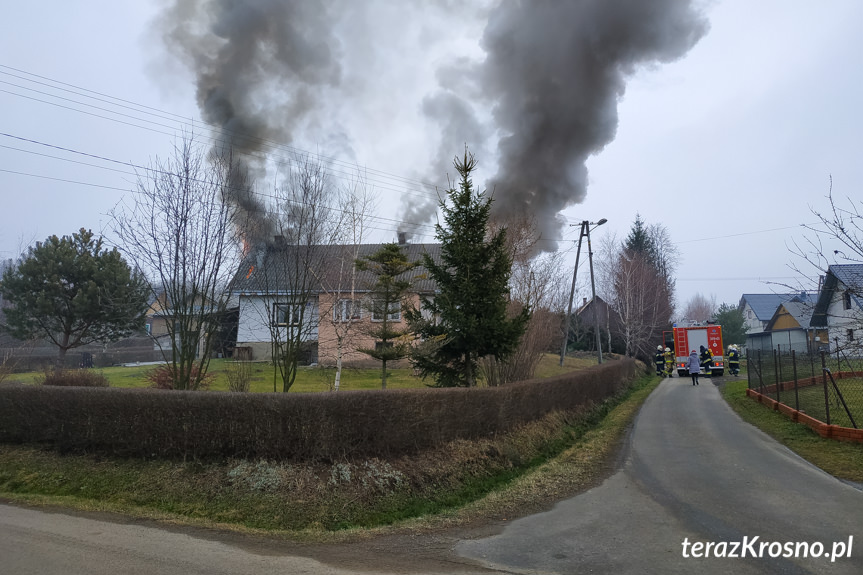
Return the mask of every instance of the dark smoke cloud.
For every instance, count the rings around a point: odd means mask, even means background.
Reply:
[[[169,49],[179,57],[195,75],[197,98],[203,120],[213,127],[216,138],[212,153],[223,154],[230,150],[241,168],[236,173],[260,177],[265,173],[267,147],[274,141],[283,144],[291,143],[297,130],[312,119],[320,101],[319,94],[322,89],[338,85],[341,75],[339,59],[339,43],[332,33],[329,3],[297,0],[176,0],[161,17],[158,24]],[[247,186],[237,181],[230,187],[236,194],[235,203],[260,225],[248,232],[261,236],[257,240],[272,234],[262,218],[266,208]]]
[[[215,152],[231,145],[253,177],[263,176],[265,139],[289,144],[304,129],[329,135],[316,141],[338,151],[321,150],[324,155],[352,156],[350,134],[325,124],[340,110],[362,118],[362,101],[403,108],[415,104],[398,100],[398,82],[382,86],[376,73],[382,65],[412,66],[412,50],[428,52],[427,40],[450,42],[440,34],[454,21],[466,26],[480,21],[484,60],[471,62],[452,59],[438,66],[438,89],[424,97],[420,112],[434,123],[441,140],[428,169],[414,172],[414,178],[445,184],[447,175],[453,175],[452,160],[467,144],[483,166],[497,166],[497,172],[487,183],[496,217],[533,215],[545,239],[561,237],[560,211],[584,200],[588,183],[586,161],[614,139],[618,123],[617,107],[630,77],[640,69],[681,58],[707,31],[707,21],[688,0],[478,0],[468,6],[451,0],[390,5],[383,0],[175,0],[159,21],[168,46],[194,72],[202,117],[222,135]],[[436,195],[421,203],[414,192],[405,204],[404,228],[409,230],[432,219],[437,209]],[[398,25],[434,21],[415,38],[416,46],[392,46],[387,31]],[[262,211],[252,193],[239,194],[235,201],[251,213]]]
[[[434,121],[441,136],[439,147],[427,173],[417,177],[423,181],[429,182],[444,181],[449,176],[454,186],[458,176],[454,173],[453,156],[466,145],[471,146],[471,152],[480,157],[485,157],[483,144],[487,139],[487,127],[478,119],[475,111],[469,102],[449,90],[442,90],[425,98],[422,103],[423,114]],[[443,190],[426,184],[423,196],[413,195],[403,197],[403,210],[401,231],[407,232],[410,237],[421,225],[434,219],[439,205],[439,194],[443,197]]]
[[[498,172],[487,185],[494,193],[494,213],[499,216],[534,214],[544,238],[560,238],[560,210],[584,200],[588,182],[586,161],[614,139],[618,123],[617,104],[625,91],[626,81],[638,68],[679,59],[708,31],[707,22],[691,3],[680,0],[586,0],[567,2],[556,0],[502,1],[492,13],[481,41],[488,58],[477,68],[475,76],[492,98],[494,122],[503,135],[498,142]]]

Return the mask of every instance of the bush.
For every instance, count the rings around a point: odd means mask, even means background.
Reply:
[[[229,382],[229,391],[236,392],[249,392],[252,374],[252,365],[250,361],[242,360],[235,360],[237,361],[225,364],[225,370],[226,376]]]
[[[80,387],[109,387],[109,383],[106,377],[100,372],[95,372],[87,370],[60,370],[45,373],[44,378],[41,382],[42,385],[49,386]]]
[[[174,379],[171,365],[161,365],[147,372],[145,376],[146,380],[150,382],[150,387],[165,390],[174,390]],[[215,378],[214,374],[208,373],[203,375],[198,389],[207,390],[212,382]],[[194,381],[198,377],[199,370],[197,366],[193,366],[190,375],[190,381]]]
[[[249,393],[103,389],[0,386],[0,442],[51,445],[60,452],[94,452],[120,456],[209,459],[214,458],[265,459],[272,462],[305,461],[344,462],[364,458],[389,459],[441,446],[458,439],[490,438],[555,412],[587,409],[626,388],[635,374],[636,362],[626,359],[555,377],[489,388],[456,388],[377,391],[373,390],[315,394]],[[398,481],[387,468],[365,469],[341,467],[334,470],[334,481],[352,481],[365,472],[367,483],[397,485]]]

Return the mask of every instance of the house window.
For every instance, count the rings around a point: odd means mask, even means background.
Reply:
[[[387,318],[389,321],[400,322],[401,318],[400,310],[401,306],[399,302],[390,302],[389,306]],[[375,321],[383,321],[383,315],[384,301],[375,301],[373,305],[372,320]]]
[[[301,305],[297,303],[276,303],[274,306],[274,311],[273,315],[274,321],[274,325],[282,327],[299,325],[301,316]]]
[[[854,340],[854,330],[852,329],[847,329],[846,331],[847,341],[849,342],[853,342]]]
[[[850,290],[846,290],[843,294],[843,309],[846,310],[850,310],[851,308],[851,292]]]
[[[394,346],[394,342],[390,341],[385,342],[381,341],[376,341],[375,344],[375,351],[381,351],[384,349],[392,348]]]
[[[359,303],[349,299],[340,299],[334,308],[334,320],[340,322],[344,322],[361,319],[361,306]]]
[[[146,323],[145,326],[146,333],[149,335],[152,335],[152,324],[150,323]]]
[[[753,315],[753,312],[751,310],[747,310],[747,315],[748,319],[752,319]]]

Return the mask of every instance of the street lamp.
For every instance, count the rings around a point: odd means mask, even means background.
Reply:
[[[590,265],[591,285],[594,308],[595,331],[596,343],[598,355],[598,362],[602,363],[601,346],[599,334],[599,324],[596,300],[595,287],[592,258],[592,251],[590,237],[591,225],[593,229],[606,223],[607,219],[603,218],[596,222],[583,221],[579,224],[580,228],[576,258],[567,313],[564,319],[564,336],[561,351],[559,365],[563,367],[570,330],[572,310],[580,253],[582,242],[582,238],[586,236],[588,240],[588,252]]]

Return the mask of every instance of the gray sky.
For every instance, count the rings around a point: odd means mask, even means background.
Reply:
[[[863,117],[857,108],[863,100],[863,34],[863,3],[853,0],[819,2],[729,0],[697,4],[710,27],[679,60],[635,66],[617,103],[617,134],[588,156],[584,200],[562,209],[555,233],[572,266],[578,221],[609,219],[591,235],[596,243],[609,233],[624,237],[638,212],[646,223],[663,223],[682,253],[677,284],[680,307],[696,293],[735,304],[742,294],[785,290],[768,282],[796,284],[788,264],[798,261],[786,246],[804,233],[799,224],[816,222],[809,208],[825,209],[830,175],[835,196],[859,198],[863,176]],[[22,242],[69,234],[84,226],[108,234],[106,214],[134,185],[133,169],[105,159],[145,166],[153,155],[169,155],[173,137],[200,117],[194,76],[176,49],[169,54],[154,22],[172,2],[58,1],[20,2],[4,8],[5,29],[0,41],[0,194],[0,257],[15,257]],[[430,197],[419,181],[446,184],[445,164],[468,143],[477,153],[481,168],[474,182],[497,181],[496,194],[504,195],[496,135],[513,124],[493,115],[493,105],[508,111],[510,103],[489,99],[480,80],[507,94],[520,88],[497,77],[474,73],[487,52],[482,40],[495,4],[486,0],[464,9],[459,2],[406,2],[385,0],[345,3],[327,1],[332,19],[318,21],[309,49],[316,59],[322,55],[321,42],[332,42],[332,75],[307,79],[314,93],[294,92],[295,82],[270,80],[249,95],[250,105],[264,114],[274,109],[297,122],[271,138],[294,148],[340,159],[336,175],[352,164],[363,166],[381,198],[373,241],[391,241],[408,205],[415,208]],[[463,115],[449,125],[440,116],[467,102]],[[420,225],[416,241],[432,241],[433,229]],[[213,52],[206,43],[186,53],[209,58]],[[271,160],[287,153],[283,147],[266,150]],[[594,22],[582,17],[581,27],[590,32]],[[56,147],[101,157],[85,157]],[[578,171],[577,161],[562,170]],[[510,71],[506,59],[497,71]]]

